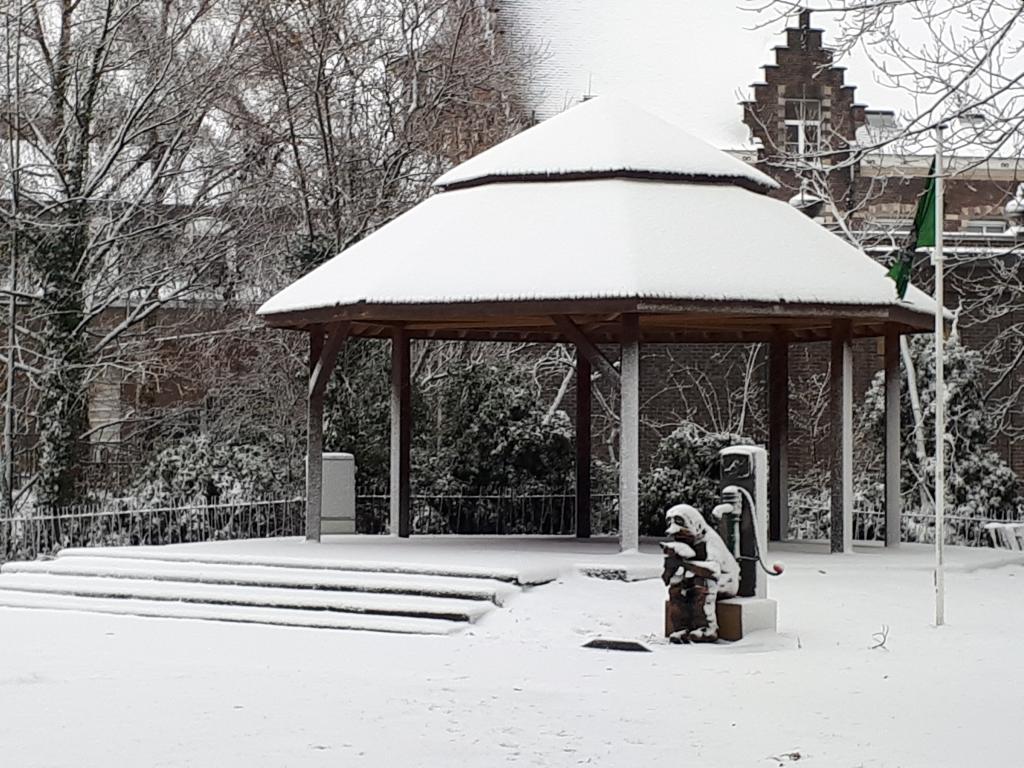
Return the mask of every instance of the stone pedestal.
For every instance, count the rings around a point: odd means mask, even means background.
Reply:
[[[774,599],[751,597],[753,598],[734,598],[717,601],[717,618],[719,625],[719,638],[732,641],[737,640],[754,631],[767,629],[775,632],[777,628],[777,603]]]
[[[717,601],[716,612],[719,628],[719,639],[731,641],[740,640],[745,635],[758,630],[777,631],[777,604],[774,599],[756,598],[734,598]],[[679,617],[675,615],[671,601],[665,601],[665,636],[668,637],[680,623]]]

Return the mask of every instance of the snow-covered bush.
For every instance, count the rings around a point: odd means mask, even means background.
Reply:
[[[946,342],[945,363],[947,437],[946,444],[947,510],[949,514],[980,520],[1001,519],[1020,514],[1024,501],[1020,482],[1014,472],[989,445],[995,431],[982,388],[982,356],[979,351],[967,349],[955,335]],[[931,496],[934,485],[935,377],[934,343],[930,337],[915,337],[908,342],[917,376],[916,385],[919,396],[922,421],[920,427],[926,448],[924,459],[918,457],[915,417],[912,409],[906,367],[902,371],[901,396],[902,479],[905,508],[909,511],[931,513]],[[860,434],[877,445],[884,437],[884,376],[879,372],[867,393]],[[973,538],[972,531],[958,533]]]
[[[360,488],[384,494],[388,487],[390,452],[390,352],[388,343],[370,339],[351,339],[344,345],[325,395],[324,420],[324,450],[348,452],[354,455],[358,473],[357,477]],[[413,414],[417,431],[425,426],[418,412]]]
[[[507,362],[467,363],[452,364],[442,382],[429,394],[433,423],[417,431],[414,458],[419,488],[426,493],[474,495],[498,492],[535,493],[560,492],[571,486],[574,466],[573,431],[570,419],[562,410],[547,417],[538,388],[522,367]]]
[[[235,500],[247,501],[266,498],[281,492],[280,462],[266,447],[249,444],[233,444],[219,442],[206,435],[188,435],[161,451],[143,468],[133,495],[139,503],[155,506],[176,504],[184,500],[202,500],[208,503],[225,502]]]
[[[417,500],[411,515],[416,533],[491,532],[498,527],[499,516],[515,525],[522,523],[509,505],[510,499],[571,493],[574,480],[574,431],[570,418],[560,409],[549,414],[540,387],[531,374],[531,368],[513,359],[467,355],[453,359],[440,371],[413,382],[412,485]],[[360,487],[387,493],[389,470],[389,390],[387,345],[367,341],[341,361],[327,394],[325,438],[326,449],[351,451],[356,457]],[[373,509],[372,529],[384,530],[385,508]]]
[[[480,500],[472,510],[462,505],[457,514],[444,501],[445,497],[518,496],[560,494],[572,489],[574,464],[574,433],[570,419],[562,410],[547,415],[539,389],[525,368],[506,360],[480,362],[464,361],[450,365],[444,378],[423,395],[422,411],[428,413],[423,429],[416,431],[413,456],[414,478],[418,493],[438,498],[437,512],[448,520],[448,530],[489,531],[496,528],[502,500],[489,503]]]
[[[831,481],[827,472],[819,471],[790,478],[788,507],[789,519],[787,538],[799,540],[829,540],[831,533]],[[884,484],[865,474],[857,474],[854,479],[854,540],[884,540]]]
[[[664,534],[664,512],[673,504],[684,503],[692,505],[707,515],[719,500],[719,451],[726,446],[752,444],[751,439],[739,435],[705,431],[695,424],[686,423],[661,440],[649,472],[642,477],[640,492],[640,524],[642,533],[655,536]]]

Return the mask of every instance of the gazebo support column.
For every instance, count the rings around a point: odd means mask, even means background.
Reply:
[[[334,368],[337,355],[348,336],[349,324],[343,323],[329,328],[325,339],[323,328],[318,326],[310,334],[310,372],[307,406],[306,512],[305,525],[306,540],[319,542],[321,537],[322,491],[323,409],[324,393],[331,374]]]
[[[885,504],[886,538],[885,542],[887,547],[898,547],[901,540],[901,436],[900,432],[901,408],[900,336],[892,326],[886,326],[884,351],[885,375]]]
[[[852,412],[853,406],[852,344],[849,321],[834,321],[832,325],[830,385],[831,437],[831,553],[852,552],[853,526],[853,438]]]
[[[395,328],[392,334],[391,389],[390,422],[391,426],[390,445],[390,533],[404,538],[410,536],[410,495],[411,409],[410,346],[409,337],[405,329]]]
[[[789,522],[788,503],[788,443],[789,421],[789,345],[785,338],[780,337],[770,343],[769,359],[768,406],[769,429],[769,540],[774,541],[784,540],[787,536]]]
[[[639,541],[639,384],[640,362],[639,325],[638,315],[634,313],[622,314],[621,342],[620,447],[619,496],[620,516],[620,551],[638,550]]]
[[[576,423],[575,428],[576,448],[575,503],[576,515],[575,526],[577,538],[589,538],[591,533],[591,365],[587,358],[577,346],[576,355]]]

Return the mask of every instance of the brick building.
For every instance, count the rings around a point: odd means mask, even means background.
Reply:
[[[856,87],[846,82],[846,69],[834,65],[832,52],[823,44],[823,30],[812,27],[810,12],[800,13],[796,25],[785,30],[785,44],[774,48],[774,61],[763,66],[764,80],[752,85],[753,97],[742,104],[744,120],[758,149],[757,156],[747,156],[783,184],[777,195],[799,205],[802,194],[827,200],[817,213],[822,224],[856,239],[870,253],[883,261],[905,240],[934,155],[933,146],[910,145],[906,140],[884,143],[900,133],[895,112],[869,108],[856,100]],[[1019,210],[1012,205],[1024,176],[1024,164],[1017,145],[997,148],[985,146],[984,115],[973,115],[948,125],[944,225],[949,272],[946,304],[954,309],[962,301],[964,308],[959,325],[966,345],[977,348],[990,345],[1024,320],[1019,308],[990,318],[976,306],[999,276],[996,260],[1005,266],[1024,243]],[[861,344],[858,351],[859,391],[866,389],[871,375],[881,366],[880,351]],[[995,446],[1019,474],[1024,474],[1024,446],[1003,433]],[[799,378],[813,377],[824,366],[820,355],[807,354],[799,361],[793,375]],[[1002,383],[1001,394],[1008,395],[1024,381],[1024,369],[1018,363]],[[795,436],[795,464],[806,464],[812,442]],[[915,269],[915,281],[927,286],[930,280],[928,260],[922,257]],[[1019,414],[1011,423],[1021,425]]]

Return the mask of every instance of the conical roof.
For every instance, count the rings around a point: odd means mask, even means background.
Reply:
[[[732,183],[758,191],[768,191],[779,186],[770,177],[703,141],[626,101],[612,97],[597,97],[533,127],[485,151],[447,172],[434,183],[436,187],[451,189],[497,181],[533,181],[620,177],[675,181]]]
[[[442,190],[272,297],[258,312],[273,326],[298,328],[340,320],[352,320],[352,334],[387,337],[396,324],[415,334],[438,338],[506,338],[564,340],[555,315],[577,315],[595,341],[614,340],[619,314],[637,312],[644,340],[762,340],[787,332],[792,339],[828,339],[833,320],[850,320],[854,335],[878,335],[889,322],[905,332],[931,329],[935,302],[914,287],[900,302],[883,266],[786,204],[760,193],[763,174],[623,102],[603,100],[585,103],[470,160],[437,181]]]

